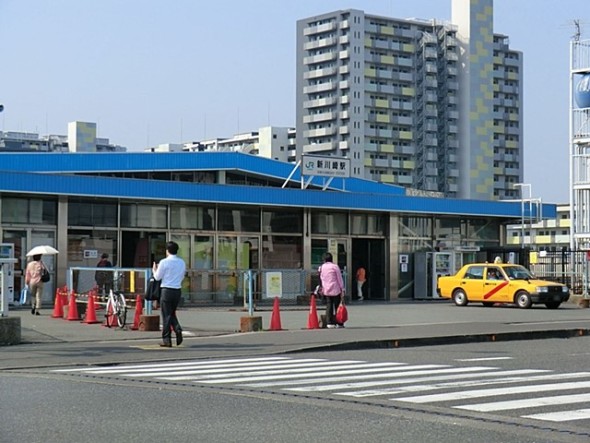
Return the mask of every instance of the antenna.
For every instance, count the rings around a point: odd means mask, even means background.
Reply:
[[[580,40],[581,32],[580,20],[579,19],[575,19],[574,18],[573,23],[575,27],[575,33],[572,37],[574,41],[578,41]]]
[[[588,22],[578,19],[573,19],[569,21],[568,20],[567,24],[560,26],[562,28],[566,28],[564,27],[570,28],[573,26],[575,33],[570,38],[574,41],[580,41],[581,37],[582,37],[583,31],[584,26],[588,24]]]

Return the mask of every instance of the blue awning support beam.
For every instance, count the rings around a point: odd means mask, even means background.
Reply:
[[[299,160],[295,165],[292,170],[291,172],[285,180],[281,188],[285,188],[286,186],[292,178],[297,170],[300,166],[301,164],[301,160]],[[301,177],[302,183],[302,190],[303,188],[303,177]]]

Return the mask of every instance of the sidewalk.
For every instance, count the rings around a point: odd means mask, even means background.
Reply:
[[[508,306],[497,306],[489,309],[476,304],[458,308],[448,301],[401,301],[389,303],[377,302],[352,303],[348,305],[349,319],[344,329],[328,330],[307,330],[308,312],[306,307],[293,307],[281,308],[280,312],[282,331],[268,331],[272,312],[271,308],[254,312],[254,316],[262,317],[263,332],[240,333],[240,318],[249,314],[238,308],[184,308],[177,312],[185,333],[187,347],[193,339],[215,338],[216,344],[224,341],[251,344],[273,341],[273,347],[281,347],[285,351],[311,348],[344,346],[387,347],[413,345],[447,341],[480,340],[509,338],[509,334],[516,338],[523,338],[524,333],[533,338],[543,335],[584,335],[584,331],[590,327],[590,311],[578,308],[574,303],[566,303],[556,310],[551,310],[541,306],[526,310]],[[52,318],[50,309],[44,309],[41,316],[31,315],[30,310],[22,308],[10,311],[9,316],[18,316],[21,320],[21,344],[114,342],[123,341],[157,341],[160,337],[160,331],[139,331],[130,329],[134,316],[132,310],[128,314],[128,325],[123,329]],[[97,319],[103,321],[103,311],[98,311]],[[324,305],[318,305],[318,314],[323,313]]]

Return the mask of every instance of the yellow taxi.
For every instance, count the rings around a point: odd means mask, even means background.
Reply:
[[[437,281],[437,291],[440,298],[452,299],[457,306],[464,306],[471,302],[479,302],[486,306],[492,306],[496,303],[515,304],[521,308],[529,308],[534,304],[543,304],[550,309],[557,309],[562,302],[566,302],[569,298],[569,287],[560,283],[537,279],[529,270],[521,265],[495,262],[496,263],[478,263],[465,265],[453,276],[440,276]]]

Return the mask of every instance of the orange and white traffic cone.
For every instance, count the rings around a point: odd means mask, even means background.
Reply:
[[[80,319],[77,307],[76,300],[76,296],[73,290],[70,295],[70,298],[68,308],[68,315],[67,320],[70,321],[79,321]]]
[[[271,317],[270,325],[269,330],[273,331],[282,330],[280,314],[279,302],[279,298],[277,297],[276,296],[274,302],[273,307],[273,311]]]
[[[94,291],[91,291],[88,297],[88,305],[83,323],[88,324],[94,324],[101,323],[97,320],[96,313],[96,309],[94,300],[95,296],[93,292]]]
[[[54,303],[54,307],[53,312],[51,317],[54,318],[58,318],[63,319],[64,315],[63,306],[63,297],[62,292],[64,291],[60,288],[57,288]]]
[[[133,325],[131,326],[131,330],[138,330],[139,328],[140,322],[140,318],[142,314],[142,299],[140,295],[136,295],[136,303],[134,319]]]
[[[316,303],[315,294],[311,295],[310,305],[310,309],[308,317],[307,329],[318,329],[320,328],[318,319]]]

